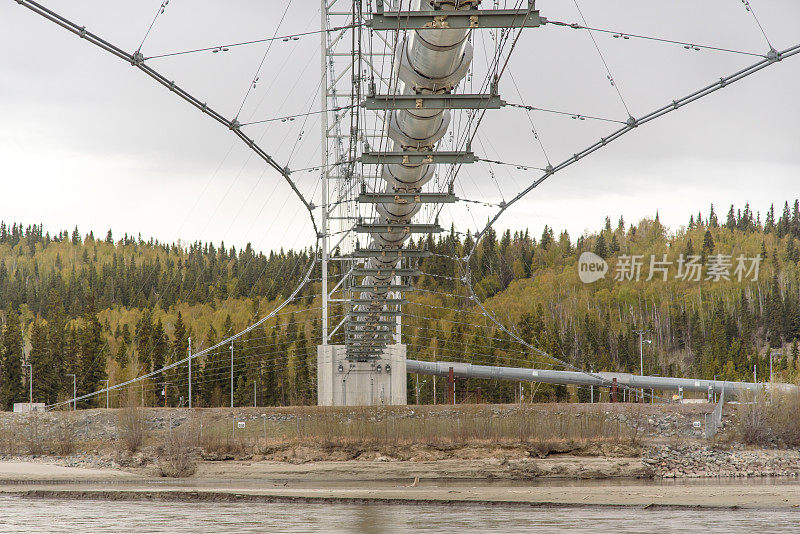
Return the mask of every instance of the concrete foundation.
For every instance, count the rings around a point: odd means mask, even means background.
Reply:
[[[318,406],[359,406],[382,405],[407,405],[406,346],[401,344],[388,345],[380,357],[373,360],[361,362],[347,360],[345,345],[321,345],[317,347],[317,372]]]

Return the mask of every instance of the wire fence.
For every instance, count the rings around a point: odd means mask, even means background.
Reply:
[[[722,419],[723,407],[725,400],[725,391],[723,387],[718,403],[714,409],[710,414],[706,414],[705,421],[705,437],[708,439],[714,437],[722,426]]]

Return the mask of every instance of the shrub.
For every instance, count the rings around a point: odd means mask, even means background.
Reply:
[[[759,393],[745,397],[737,413],[738,420],[736,429],[740,438],[744,443],[762,446],[776,444],[790,446],[800,446],[800,419],[798,415],[800,411],[800,392],[782,393],[771,394],[763,392]]]
[[[52,434],[52,449],[60,456],[66,456],[71,454],[75,451],[77,434],[70,421],[64,418],[54,426]]]
[[[800,446],[800,392],[794,392],[776,396],[771,408],[770,421],[776,438],[785,445],[792,446]]]
[[[47,433],[40,414],[34,412],[26,415],[22,423],[19,436],[28,454],[33,455],[40,455],[45,452],[48,439]]]
[[[196,425],[189,421],[176,428],[169,428],[164,434],[164,440],[158,456],[158,463],[162,476],[175,478],[191,476],[196,471],[196,462],[199,437]]]
[[[16,425],[9,420],[9,418],[4,418],[0,423],[0,454],[5,454],[12,455],[17,454],[18,446],[18,440],[16,428]]]
[[[132,453],[137,451],[142,445],[144,441],[145,431],[145,424],[143,410],[137,406],[128,406],[121,409],[118,414],[118,439],[124,449]]]
[[[737,412],[738,418],[738,431],[741,439],[744,443],[756,445],[766,445],[772,442],[773,437],[773,433],[770,421],[770,408],[768,404],[768,398],[764,392],[759,392],[755,394],[743,396],[743,403]]]

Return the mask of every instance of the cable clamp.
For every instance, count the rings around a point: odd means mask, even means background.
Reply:
[[[131,63],[132,66],[136,66],[141,65],[144,61],[144,57],[142,53],[138,50],[132,54]]]
[[[229,129],[232,130],[239,130],[239,129],[241,125],[238,119],[234,119],[230,122],[229,127]]]
[[[79,37],[81,38],[85,38],[87,33],[85,27],[85,26],[81,27],[80,26]]]
[[[550,164],[548,164],[545,169],[546,173],[551,174],[553,173],[553,166]]]
[[[766,58],[772,61],[778,61],[781,59],[780,55],[776,49],[772,48],[771,48],[767,54]]]
[[[630,116],[629,116],[626,122],[627,126],[631,127],[632,128],[638,126],[638,122],[637,121],[634,117]]]

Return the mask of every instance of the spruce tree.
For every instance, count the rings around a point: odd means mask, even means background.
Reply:
[[[223,397],[222,401],[224,405],[230,405],[231,381],[236,379],[231,368],[231,344],[230,342],[221,348],[221,354],[220,363],[224,362],[225,368],[224,373],[220,373],[219,384]],[[223,325],[223,331],[222,335],[223,339],[231,337],[234,333],[234,329],[230,314],[228,314]],[[237,348],[234,342],[233,355],[234,361],[236,358],[236,350]],[[237,349],[241,350],[241,343]]]
[[[714,251],[715,245],[712,234],[711,234],[710,230],[706,230],[704,235],[701,255],[702,259],[702,263],[705,263],[708,256]]]
[[[48,345],[47,325],[36,318],[31,325],[30,332],[30,341],[31,347],[28,357],[35,370],[36,377],[33,384],[33,396],[36,401],[51,404],[56,401],[59,388],[62,377],[56,374],[56,363],[52,360]]]
[[[151,312],[146,308],[136,325],[135,335],[138,360],[140,367],[140,373],[144,374],[150,372],[152,368],[152,351],[153,347],[152,340],[152,334],[153,328]]]
[[[202,372],[198,373],[196,379],[193,375],[193,394],[195,390],[194,383],[198,384],[204,406],[220,406],[222,402],[222,394],[220,383],[225,381],[225,366],[221,350],[225,350],[219,347],[205,354],[202,368]],[[207,333],[204,348],[212,347],[218,343],[218,335],[216,329],[211,325]],[[197,367],[193,367],[193,372]]]
[[[312,397],[311,386],[311,375],[309,349],[308,341],[304,330],[301,330],[297,337],[295,345],[295,356],[294,360],[295,372],[295,386],[297,393],[298,404],[308,404]]]
[[[123,337],[119,343],[115,357],[115,359],[119,364],[123,368],[127,367],[129,362],[128,351],[128,347]]]
[[[105,342],[101,324],[95,312],[93,299],[90,299],[89,304],[83,318],[83,324],[80,331],[80,370],[78,380],[78,396],[83,395],[104,388],[106,376],[106,361]],[[85,402],[93,402],[95,406],[105,406],[105,396],[98,396],[93,399],[89,399]]]
[[[174,326],[172,343],[169,352],[169,363],[173,363],[184,359],[188,354],[188,333],[181,313],[179,310]],[[167,372],[166,379],[174,385],[168,392],[170,398],[170,402],[174,404],[178,402],[181,396],[188,403],[188,364],[175,367]]]
[[[612,236],[611,241],[609,247],[609,254],[613,255],[618,253],[620,250],[620,248],[616,233],[615,232]]]
[[[53,394],[57,397],[71,398],[73,392],[72,388],[71,377],[66,377],[68,367],[71,363],[67,356],[67,345],[66,316],[60,292],[52,287],[48,292],[47,323],[47,349],[48,357],[56,383]]]
[[[605,240],[603,233],[600,233],[597,238],[593,250],[594,254],[604,259],[608,257],[608,252]]]
[[[239,376],[235,383],[234,398],[234,406],[242,407],[243,406],[253,406],[253,388],[252,381],[248,380],[245,376]]]
[[[154,371],[163,368],[166,363],[169,349],[169,343],[160,319],[158,319],[155,324],[152,334],[152,363]],[[165,381],[163,371],[154,375],[152,379],[157,386],[157,391],[162,391],[167,387],[163,385]]]
[[[8,314],[2,340],[2,349],[0,353],[0,408],[7,410],[13,409],[13,402],[26,402],[22,374],[23,340],[19,316],[13,311]]]
[[[733,205],[731,205],[728,213],[726,219],[725,228],[732,230],[736,229],[737,225],[737,218],[736,218]]]
[[[708,226],[715,228],[719,226],[717,216],[714,210],[713,204],[711,204],[710,209],[710,211],[708,219]]]
[[[289,353],[290,345],[286,333],[276,323],[277,339],[275,366],[274,372],[277,404],[283,406],[287,405],[288,385],[288,375]]]

